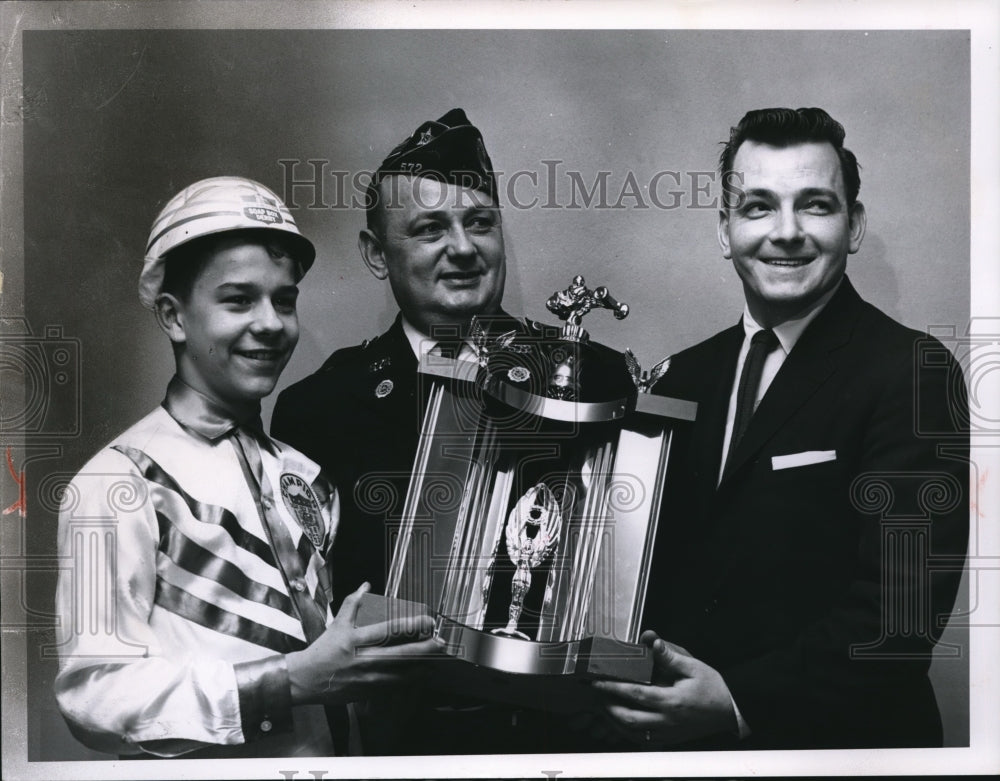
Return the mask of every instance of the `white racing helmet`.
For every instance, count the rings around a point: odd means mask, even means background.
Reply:
[[[144,263],[139,282],[139,298],[143,305],[151,309],[161,289],[164,277],[165,256],[169,251],[194,239],[213,234],[246,229],[258,229],[280,233],[290,246],[292,256],[301,266],[302,274],[310,268],[315,258],[315,249],[312,243],[301,234],[290,211],[275,193],[257,182],[245,178],[228,176],[204,179],[185,188],[167,203],[154,221],[146,249]]]

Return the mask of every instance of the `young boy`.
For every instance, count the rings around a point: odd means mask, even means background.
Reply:
[[[73,565],[60,573],[57,595],[61,666],[54,686],[59,705],[74,735],[93,749],[126,755],[222,757],[332,755],[334,748],[323,706],[341,704],[364,696],[375,687],[402,683],[407,658],[432,651],[427,617],[361,628],[352,626],[363,587],[347,599],[336,619],[331,615],[327,555],[338,521],[338,498],[312,461],[262,433],[259,401],[273,389],[297,342],[296,284],[315,259],[314,246],[300,234],[288,209],[272,191],[246,178],[219,177],[192,184],[168,202],[153,225],[139,286],[140,296],[172,343],[177,368],[162,405],[103,448],[76,476],[65,493],[59,516],[59,551]]]

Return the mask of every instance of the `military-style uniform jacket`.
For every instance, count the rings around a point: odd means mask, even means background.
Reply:
[[[335,351],[317,372],[284,390],[279,396],[272,418],[272,435],[296,447],[318,463],[337,486],[341,499],[341,519],[333,555],[333,591],[337,603],[367,580],[375,593],[383,593],[388,566],[392,559],[393,529],[399,526],[425,407],[416,358],[404,332],[400,316],[387,332],[361,345]],[[490,335],[523,328],[524,324],[504,313],[484,323]]]

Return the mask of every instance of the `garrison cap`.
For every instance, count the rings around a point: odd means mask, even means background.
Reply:
[[[413,134],[393,149],[381,164],[373,176],[372,187],[377,186],[385,177],[396,174],[428,177],[442,182],[481,190],[496,199],[496,183],[492,163],[488,155],[479,129],[472,125],[461,108],[454,108],[435,121],[427,121],[420,125]]]

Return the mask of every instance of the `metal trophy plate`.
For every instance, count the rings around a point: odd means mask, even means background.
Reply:
[[[367,621],[422,609],[435,617],[435,636],[457,661],[443,681],[467,692],[554,710],[572,710],[580,678],[606,677],[648,682],[653,671],[650,650],[639,644],[643,605],[674,427],[695,419],[695,404],[647,393],[666,365],[645,374],[634,357],[591,342],[580,321],[590,310],[608,309],[620,320],[629,312],[602,287],[590,290],[580,276],[547,300],[548,309],[564,321],[561,327],[526,321],[523,328],[498,334],[476,321],[469,335],[478,357],[473,363],[427,355],[420,368],[427,408],[384,599],[368,596]]]

